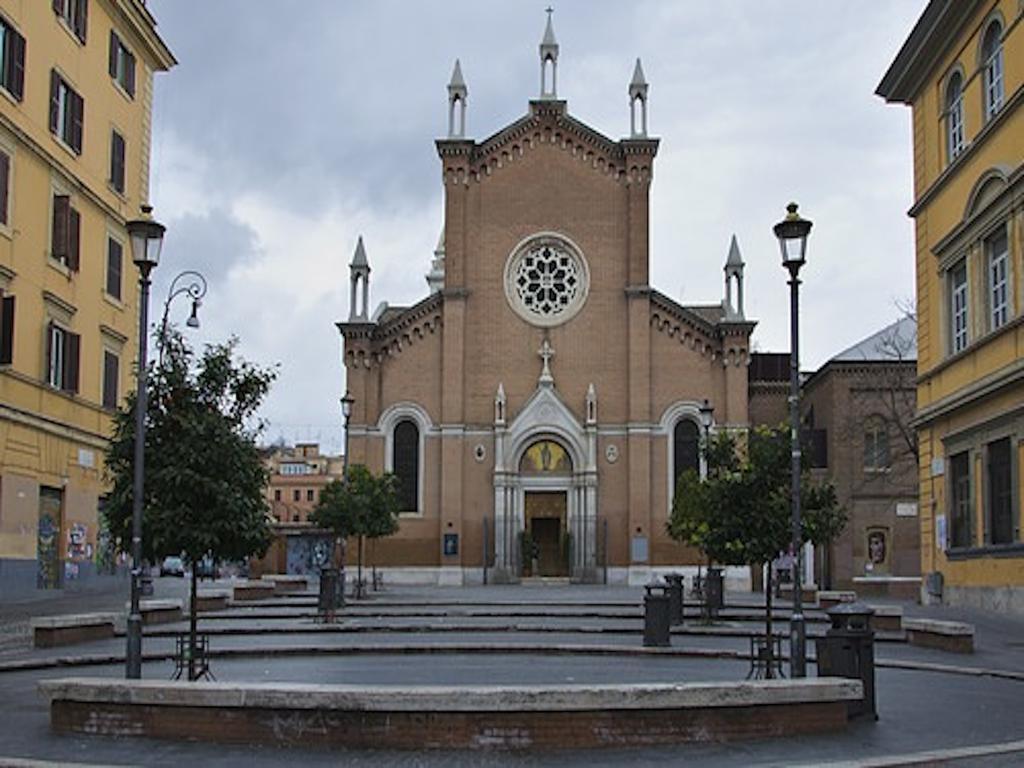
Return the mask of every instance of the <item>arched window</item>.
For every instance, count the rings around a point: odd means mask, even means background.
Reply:
[[[402,512],[418,512],[420,455],[419,446],[419,429],[414,421],[406,419],[399,422],[394,428],[392,464],[393,471],[398,481],[399,507]]]
[[[676,483],[681,473],[688,469],[692,469],[700,473],[700,456],[699,449],[700,441],[699,430],[695,422],[687,418],[683,418],[676,423],[673,433],[673,480],[672,485],[674,493]]]
[[[947,158],[950,163],[963,150],[964,144],[963,99],[963,79],[961,74],[958,70],[950,76],[946,90],[946,122],[947,144]]]
[[[982,65],[984,73],[983,85],[984,91],[984,113],[986,121],[990,119],[998,112],[1003,102],[1003,72],[1002,37],[1002,25],[997,21],[993,21],[985,31],[982,47]]]

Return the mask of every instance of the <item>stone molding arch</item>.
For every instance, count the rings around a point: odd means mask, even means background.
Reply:
[[[383,434],[385,446],[384,455],[384,471],[394,472],[394,430],[400,422],[407,420],[413,421],[417,425],[418,433],[417,499],[415,514],[422,517],[424,511],[425,447],[425,439],[428,432],[433,430],[433,425],[427,412],[422,406],[411,401],[402,401],[392,405],[383,411],[377,423],[377,429]]]

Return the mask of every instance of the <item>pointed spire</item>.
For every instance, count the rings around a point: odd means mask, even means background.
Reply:
[[[632,138],[645,138],[647,134],[647,97],[648,87],[639,56],[636,61],[633,75],[628,89],[630,105],[631,133]]]
[[[360,235],[358,239],[356,248],[350,265],[350,311],[349,322],[366,322],[368,318],[367,310],[369,297],[368,288],[370,270],[362,236]],[[358,302],[361,297],[361,308]]]
[[[725,294],[723,305],[728,320],[744,320],[744,264],[735,234],[733,234],[731,240],[727,259],[724,267],[725,277]],[[735,280],[736,286],[736,302],[733,304],[733,295],[732,284]]]
[[[449,116],[448,138],[463,138],[465,134],[466,103],[468,96],[468,88],[464,80],[459,59],[456,59],[450,81],[447,87],[448,95]],[[458,114],[455,113],[458,106]]]
[[[548,15],[544,35],[539,46],[541,69],[541,99],[557,99],[557,62],[559,51],[559,46],[555,37],[552,20],[553,8],[548,7],[546,11]],[[549,64],[551,69],[550,88],[548,88],[546,75]]]
[[[434,257],[432,261],[430,270],[425,277],[429,289],[431,294],[436,293],[442,290],[444,286],[445,270],[445,232],[443,227],[442,227],[434,253]]]
[[[542,48],[547,47],[553,47],[555,50],[555,54],[557,57],[557,52],[558,44],[554,33],[552,21],[552,16],[554,9],[549,6],[545,11],[548,15],[545,32],[541,44]]]
[[[726,263],[726,267],[743,267],[744,265],[741,255],[736,236],[733,233],[729,249],[728,257]]]
[[[461,69],[460,60],[456,58],[451,78],[448,87],[450,93],[456,90],[461,90],[465,93],[466,85]]]
[[[646,91],[648,84],[645,77],[639,56],[636,60],[633,76],[630,85],[631,94],[633,93],[634,89]]]
[[[350,267],[368,267],[368,262],[362,236],[360,234]]]

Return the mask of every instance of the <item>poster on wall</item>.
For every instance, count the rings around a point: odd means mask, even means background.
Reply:
[[[936,548],[940,551],[945,551],[947,539],[947,519],[945,514],[936,515],[936,526],[935,530],[936,538]]]

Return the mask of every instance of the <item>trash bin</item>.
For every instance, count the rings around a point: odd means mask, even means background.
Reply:
[[[704,612],[706,617],[710,619],[717,618],[720,609],[724,607],[723,569],[719,567],[708,567],[704,585]]]
[[[318,612],[321,617],[333,618],[334,613],[341,604],[339,597],[339,572],[337,568],[321,568],[320,575],[318,602]]]
[[[665,575],[664,578],[668,584],[669,610],[669,617],[670,625],[674,626],[683,624],[684,616],[684,577],[682,574],[673,572]]]
[[[862,680],[864,696],[862,700],[848,702],[848,717],[853,718],[868,714],[877,720],[873,647],[874,633],[869,626],[874,610],[862,602],[840,604],[826,611],[832,624],[825,637],[816,640],[818,675]]]
[[[644,599],[644,625],[643,646],[648,647],[670,647],[670,641],[670,599],[668,593],[669,586],[661,582],[653,581],[645,586],[646,593]]]

